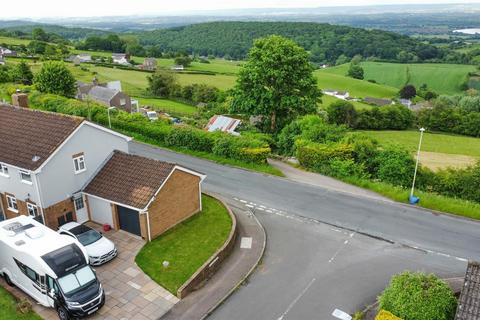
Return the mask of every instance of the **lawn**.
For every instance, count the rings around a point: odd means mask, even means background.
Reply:
[[[0,319],[5,320],[39,320],[43,319],[34,312],[30,312],[26,314],[21,314],[16,311],[17,302],[12,295],[8,292],[2,287],[0,285]]]
[[[25,39],[21,39],[8,37],[0,36],[0,44],[15,45],[19,45],[24,44],[22,45],[27,45],[29,44],[31,40]]]
[[[460,85],[465,81],[468,72],[475,71],[475,66],[468,65],[448,64],[406,64],[394,63],[372,62],[362,62],[366,80],[375,80],[377,83],[397,88],[401,88],[405,84],[410,83],[418,87],[425,83],[435,91],[442,94],[452,94],[461,93]],[[346,75],[349,65],[345,64],[323,70],[324,72],[339,75]]]
[[[134,99],[138,100],[141,106],[150,106],[155,110],[162,111],[168,113],[172,115],[192,115],[197,112],[197,107],[183,103],[166,99],[152,98],[148,98],[134,97]]]
[[[393,87],[367,82],[369,81],[359,80],[347,77],[337,71],[336,72],[332,72],[333,67],[329,69],[324,69],[315,71],[315,74],[318,80],[319,87],[322,89],[344,90],[349,92],[351,97],[363,98],[369,96],[369,97],[386,98],[392,98],[398,93],[398,89]]]
[[[155,281],[175,295],[180,287],[222,246],[227,239],[231,230],[232,222],[227,210],[220,201],[208,196],[202,195],[203,206],[203,210],[189,219],[183,222],[151,242],[145,245],[136,257],[136,262],[141,269]],[[166,269],[162,265],[163,261],[168,261],[169,265]]]

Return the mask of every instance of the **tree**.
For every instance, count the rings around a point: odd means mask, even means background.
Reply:
[[[339,125],[342,124],[346,125],[351,128],[355,128],[357,118],[357,114],[353,104],[347,101],[339,100],[329,105],[327,109],[328,117],[329,122]]]
[[[390,312],[403,319],[428,320],[450,320],[454,318],[457,303],[452,291],[445,282],[432,274],[428,275],[421,273],[413,273],[408,271],[393,277],[389,285],[379,298],[379,308]]]
[[[176,94],[177,91],[179,91],[179,87],[176,75],[169,71],[160,69],[159,70],[147,78],[149,84],[148,91],[152,94],[159,97],[170,97]]]
[[[47,33],[41,28],[34,28],[32,31],[32,38],[35,40],[47,42],[49,39],[49,37]]]
[[[22,60],[12,71],[12,77],[13,81],[21,83],[25,85],[31,85],[33,81],[33,74],[29,66],[26,62]]]
[[[362,67],[361,67],[359,63],[355,63],[353,61],[350,65],[349,70],[348,68],[347,76],[357,79],[363,80],[364,78],[364,71]]]
[[[37,89],[42,92],[56,94],[68,97],[72,97],[75,95],[76,87],[76,81],[73,75],[67,68],[63,62],[52,61],[44,63],[40,71],[35,75],[34,79],[34,83]]]
[[[310,63],[308,53],[293,41],[279,36],[270,36],[256,40],[250,51],[248,60],[244,65],[239,74],[236,85],[233,91],[232,112],[256,116],[260,116],[261,120],[260,126],[263,132],[276,133],[297,116],[312,113],[316,110],[321,93],[317,86],[317,80],[313,74],[313,67]]]
[[[399,94],[401,98],[406,99],[410,99],[414,98],[417,94],[416,88],[412,85],[411,84],[407,84],[407,85],[400,89]]]
[[[187,67],[191,65],[192,59],[187,55],[183,55],[181,56],[177,56],[174,60],[176,65],[182,65],[183,67]]]

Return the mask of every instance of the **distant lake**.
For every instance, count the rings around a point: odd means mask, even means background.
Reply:
[[[480,34],[480,28],[472,28],[468,29],[462,29],[452,31],[455,32],[466,34],[472,35],[476,34]]]

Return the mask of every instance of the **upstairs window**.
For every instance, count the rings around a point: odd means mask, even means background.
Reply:
[[[82,155],[76,156],[74,156],[73,160],[74,166],[75,175],[76,174],[86,171],[85,158],[83,154]]]
[[[9,177],[9,172],[8,167],[4,164],[0,163],[0,175],[7,177]]]
[[[17,201],[15,197],[8,195],[6,195],[7,203],[7,208],[11,211],[18,213],[18,210]]]
[[[32,179],[31,175],[28,171],[20,170],[20,174],[21,180],[23,183],[32,184]]]
[[[27,209],[29,216],[33,217],[37,217],[38,215],[38,207],[36,205],[27,202]]]

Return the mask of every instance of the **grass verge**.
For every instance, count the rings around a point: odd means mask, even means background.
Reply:
[[[0,319],[5,320],[41,320],[42,318],[32,311],[25,314],[18,313],[16,309],[17,305],[17,302],[13,296],[7,291],[2,287],[0,287]]]
[[[197,214],[168,231],[143,247],[136,257],[136,262],[141,269],[155,281],[175,295],[177,291],[224,243],[227,239],[231,229],[232,222],[227,210],[220,201],[208,196],[202,195],[203,206],[203,210]],[[170,263],[167,269],[162,266],[163,261],[167,261]]]
[[[213,161],[220,164],[233,166],[249,170],[273,175],[283,177],[284,175],[280,170],[268,164],[260,164],[247,162],[239,160],[221,157],[211,153],[191,150],[179,147],[166,146],[153,139],[144,136],[137,133],[116,129],[114,130],[121,132],[126,135],[133,137],[135,140],[164,148],[188,155]]]
[[[452,198],[432,193],[417,190],[414,194],[420,198],[418,206],[437,211],[444,212],[473,219],[480,220],[480,204],[473,202],[456,198]],[[385,183],[359,179],[351,178],[344,180],[347,182],[360,187],[371,190],[398,202],[404,203],[408,203],[408,198],[410,190],[405,189]]]

